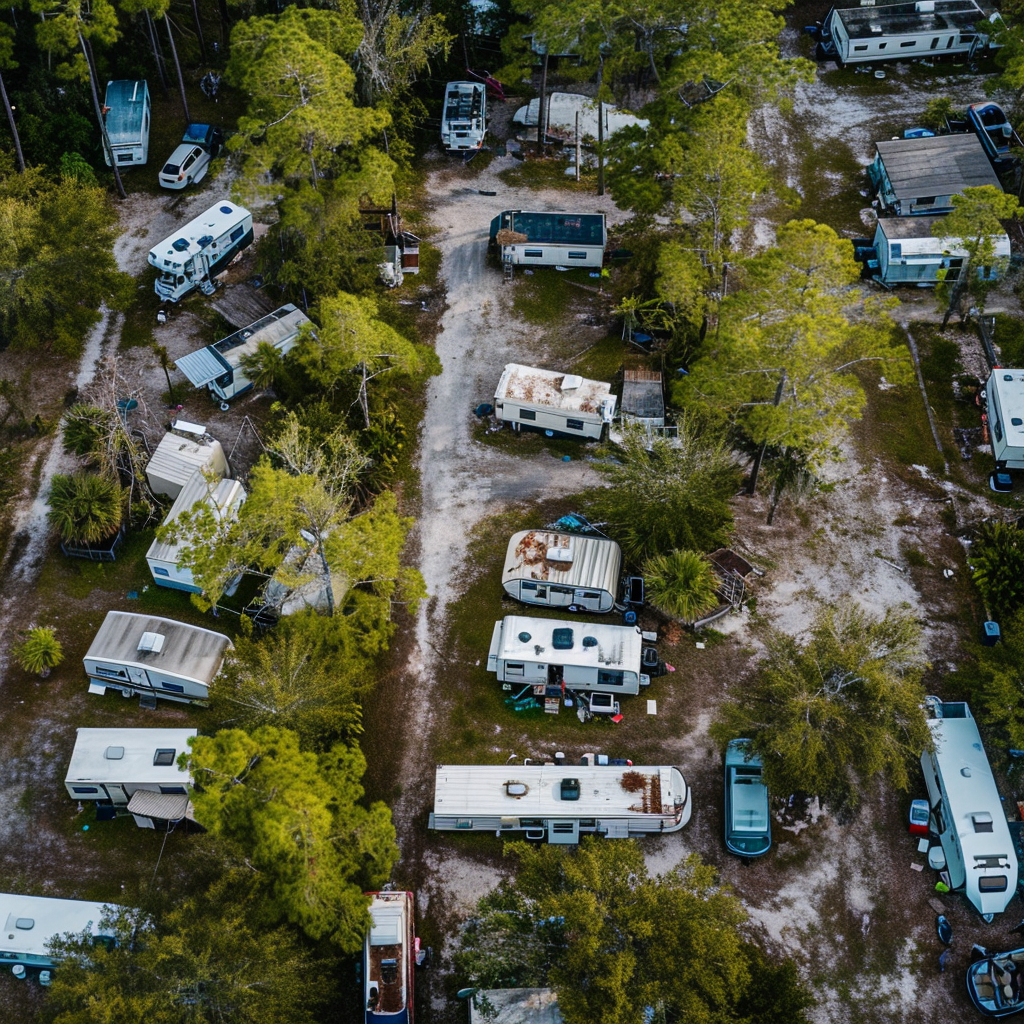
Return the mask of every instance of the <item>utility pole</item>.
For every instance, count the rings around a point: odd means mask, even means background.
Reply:
[[[575,117],[575,177],[578,183],[580,180],[581,143],[580,130],[580,111],[577,109]]]
[[[600,197],[605,195],[604,158],[604,118],[602,92],[603,88],[603,55],[600,61],[598,76],[598,141],[597,145],[598,177],[597,193]]]
[[[538,113],[538,119],[537,138],[538,144],[543,152],[545,148],[547,129],[547,77],[549,56],[547,45],[545,43],[545,51],[543,55]]]
[[[748,495],[754,495],[756,488],[759,474],[767,448],[767,441],[765,441],[760,448],[755,459],[751,472],[750,481],[748,487]],[[781,403],[786,380],[786,373],[783,371],[779,380],[773,403],[773,407],[778,407]]]

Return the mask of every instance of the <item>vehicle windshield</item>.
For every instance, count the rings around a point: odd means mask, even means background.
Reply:
[[[180,169],[178,165],[170,163],[167,163],[163,168],[162,174],[164,174],[173,176],[178,174]]]

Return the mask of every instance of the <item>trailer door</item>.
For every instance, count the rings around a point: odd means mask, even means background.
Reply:
[[[131,681],[134,686],[152,690],[152,685],[149,679],[148,674],[144,669],[136,667],[129,667],[129,676]]]
[[[548,840],[550,844],[574,845],[579,843],[579,819],[569,819],[567,820],[551,820],[548,824]]]
[[[109,799],[116,805],[127,805],[129,799],[124,786],[120,784],[107,783],[103,787]]]

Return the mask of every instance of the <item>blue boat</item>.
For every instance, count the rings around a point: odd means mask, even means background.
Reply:
[[[1020,147],[1022,143],[1013,128],[1007,116],[999,104],[990,101],[982,103],[971,104],[967,110],[967,119],[970,127],[979,138],[988,156],[994,162],[1001,163],[1009,157],[1012,146]]]
[[[763,763],[760,757],[752,751],[749,739],[734,739],[728,744],[725,755],[725,843],[730,852],[745,858],[752,858],[765,854],[771,845],[769,794],[762,777]]]
[[[988,956],[970,965],[966,978],[968,993],[976,1009],[985,1016],[999,1018],[1012,1016],[1024,1010],[1024,948]]]

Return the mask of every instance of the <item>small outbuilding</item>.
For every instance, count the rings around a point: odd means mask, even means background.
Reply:
[[[516,432],[523,429],[543,432],[549,435],[598,440],[601,436],[605,425],[612,423],[617,401],[608,383],[589,380],[578,375],[507,363],[494,393],[495,416],[498,421],[510,423]]]
[[[1002,188],[979,138],[973,134],[950,134],[876,142],[876,156],[868,169],[881,208],[892,215],[899,217],[946,213],[953,209],[952,197],[963,192],[964,188],[989,185]]]
[[[945,218],[937,216],[916,217],[881,217],[878,222],[873,242],[879,262],[878,278],[885,284],[935,284],[943,273],[942,280],[950,283],[956,280],[969,254],[959,239],[934,234],[936,227],[940,229]],[[993,236],[994,261],[990,266],[978,266],[974,272],[983,280],[997,280],[1008,263],[1010,255],[1010,241],[1006,232]]]
[[[119,907],[102,903],[5,893],[0,893],[0,921],[4,922],[0,936],[0,962],[13,966],[19,964],[26,967],[51,968],[58,962],[48,949],[52,940],[68,933],[79,935],[86,932],[97,939],[105,937],[113,939],[114,935],[100,924],[107,910],[116,912]]]
[[[546,529],[523,531],[514,534],[509,542],[502,578],[503,589],[512,597],[527,604],[601,613],[611,612],[615,603],[622,574],[622,554],[618,544],[607,537],[576,534]]]
[[[90,680],[89,692],[103,694],[108,688],[118,690],[127,697],[137,694],[188,703],[205,703],[208,699],[210,686],[222,667],[227,652],[233,645],[227,636],[201,627],[152,615],[115,611],[109,611],[84,658],[84,668]]]
[[[175,499],[197,470],[204,470],[218,479],[229,475],[228,463],[221,443],[207,434],[204,427],[178,420],[170,433],[166,433],[152,454],[146,466],[146,476],[149,487],[154,495]]]
[[[107,166],[112,166],[112,157],[119,168],[147,163],[151,114],[151,104],[147,82],[143,80],[115,80],[107,83],[104,106],[104,121],[110,145],[109,151],[104,145],[104,153]]]
[[[490,246],[498,248],[503,263],[527,265],[597,267],[602,266],[607,239],[605,214],[557,212],[505,211],[492,220],[490,228]]]

